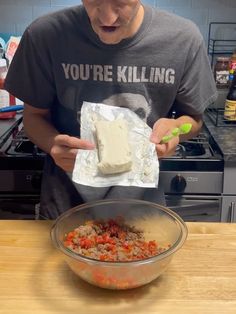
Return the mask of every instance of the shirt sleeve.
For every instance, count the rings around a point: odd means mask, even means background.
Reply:
[[[208,57],[203,39],[202,39],[198,48],[198,49],[190,51],[187,60],[183,76],[181,80],[176,99],[177,107],[177,111],[180,115],[182,113],[192,115],[198,115],[203,113],[206,108],[216,100],[217,96],[217,92],[215,82]]]
[[[55,87],[53,76],[52,67],[50,66],[51,60],[50,52],[48,51],[47,46],[44,46],[43,40],[36,43],[33,39],[34,37],[29,27],[27,28],[22,37],[20,43],[9,68],[4,87],[8,91],[14,96],[35,107],[42,108],[50,108],[56,96]]]

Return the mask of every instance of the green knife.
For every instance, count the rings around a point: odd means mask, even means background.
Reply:
[[[166,143],[174,137],[177,136],[184,134],[188,134],[190,131],[192,127],[192,124],[190,123],[186,123],[182,124],[179,128],[174,128],[171,133],[170,135],[167,135],[162,138],[161,143],[161,144]]]

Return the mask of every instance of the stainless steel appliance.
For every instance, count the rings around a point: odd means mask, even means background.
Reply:
[[[221,221],[221,217],[223,182],[223,177],[224,163],[222,155],[217,145],[212,138],[205,126],[197,137],[182,143],[178,146],[174,156],[162,160],[160,166],[160,180],[163,184],[166,197],[167,206],[175,211],[186,221]]]
[[[39,201],[41,180],[44,158],[45,154],[36,147],[25,135],[22,124],[22,117],[20,117],[11,124],[9,120],[9,127],[0,138],[0,218],[13,219],[36,219],[39,208]]]
[[[160,182],[163,184],[166,197],[167,206],[171,208],[179,214],[187,221],[221,221],[221,197],[223,186],[223,170],[224,164],[222,156],[217,145],[212,139],[207,129],[203,128],[201,134],[190,141],[182,143],[178,146],[175,155],[169,158],[162,159],[160,162]],[[28,139],[25,135],[22,124],[22,118],[19,118],[0,141],[0,218],[8,218],[33,219],[37,217],[43,161],[45,154],[32,143]]]

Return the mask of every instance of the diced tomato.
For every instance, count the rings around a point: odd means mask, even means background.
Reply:
[[[79,243],[82,249],[83,248],[87,248],[85,249],[91,248],[93,244],[91,240],[87,238],[81,238],[79,241]]]
[[[98,236],[94,238],[96,239],[95,240],[97,244],[104,244],[105,242],[102,236]]]
[[[110,238],[108,234],[106,233],[105,232],[102,236],[106,244],[108,242]]]
[[[68,233],[66,237],[67,240],[69,240],[73,239],[76,233],[75,231],[72,231]]]
[[[128,242],[124,242],[122,245],[123,248],[128,249],[130,247]]]
[[[148,248],[151,250],[156,250],[157,249],[157,245],[155,241],[149,241],[148,244]]]
[[[102,261],[110,260],[109,259],[107,254],[106,254],[101,254],[99,259]]]

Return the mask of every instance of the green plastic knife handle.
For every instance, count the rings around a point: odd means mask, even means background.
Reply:
[[[167,135],[163,137],[161,141],[161,143],[166,143],[174,137],[173,135]]]
[[[182,124],[178,129],[177,127],[173,129],[170,135],[167,135],[162,138],[161,143],[166,143],[174,137],[182,134],[186,134],[189,133],[192,127],[192,124],[188,123],[184,123],[186,124]]]

